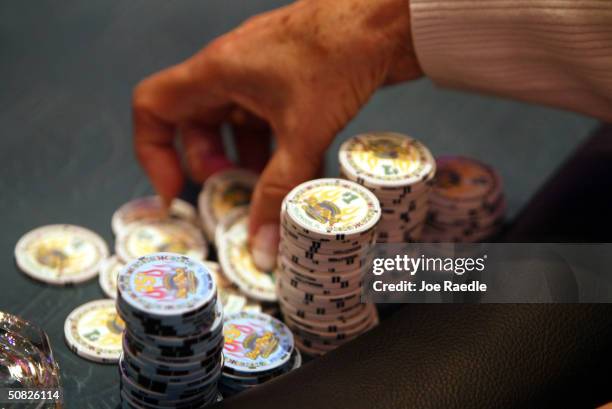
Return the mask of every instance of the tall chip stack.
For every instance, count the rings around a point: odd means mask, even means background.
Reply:
[[[459,156],[446,156],[437,158],[437,173],[434,186],[430,195],[430,207],[427,224],[424,230],[422,239],[426,242],[480,242],[494,237],[499,231],[503,223],[507,207],[501,177],[492,167],[473,159]]]
[[[328,178],[309,181],[294,188],[284,199],[281,211],[281,234],[276,281],[278,299],[285,322],[293,332],[296,344],[301,351],[309,355],[321,355],[354,338],[377,324],[378,318],[374,305],[361,303],[362,280],[371,262],[371,247],[375,242],[377,225],[381,216],[381,209],[377,198],[368,190],[356,183],[341,179]]]
[[[173,253],[156,253],[133,260],[118,275],[117,311],[125,322],[126,327],[123,337],[123,354],[119,362],[122,408],[161,407],[201,407],[216,401],[218,397],[217,384],[223,365],[223,314],[221,303],[217,303],[217,292],[215,282],[203,263],[188,257]]]
[[[377,243],[398,243],[418,241],[420,237],[427,215],[429,191],[436,171],[435,160],[428,149],[420,142],[406,135],[388,132],[375,132],[352,137],[341,145],[339,152],[340,173],[342,177],[364,186],[374,193],[379,200],[383,215],[377,228]]]

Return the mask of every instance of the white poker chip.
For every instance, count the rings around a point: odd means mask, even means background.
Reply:
[[[78,307],[70,313],[66,319],[64,327],[65,340],[69,348],[78,355],[89,360],[102,363],[117,363],[122,352],[122,335],[125,325],[117,313],[114,300],[104,299],[89,302]]]
[[[101,288],[106,295],[110,298],[115,299],[117,295],[117,279],[119,272],[125,265],[117,256],[113,255],[104,261],[100,269],[99,278],[99,283]]]
[[[218,255],[222,269],[228,278],[247,296],[260,301],[273,302],[277,300],[275,291],[274,272],[262,271],[255,266],[248,247],[248,208],[242,207],[233,210],[222,220],[217,229],[217,237]]]
[[[137,222],[163,220],[168,218],[171,219],[181,220],[192,224],[198,227],[199,223],[196,209],[189,203],[178,198],[173,200],[168,210],[163,209],[161,198],[158,196],[148,196],[131,200],[130,202],[126,203],[116,210],[111,219],[111,226],[114,233],[118,235],[127,229],[129,224]]]
[[[297,186],[284,198],[282,210],[290,219],[308,233],[312,238],[321,237],[340,237],[344,240],[371,231],[377,224],[381,216],[381,209],[378,200],[374,194],[359,184],[347,180],[330,178],[308,181]]]
[[[208,255],[208,245],[199,230],[191,224],[178,220],[160,220],[158,221],[132,223],[117,237],[115,245],[115,252],[122,261],[127,262],[142,256],[159,252],[169,252],[181,254],[203,261]]]
[[[255,187],[258,177],[255,173],[244,169],[232,169],[218,172],[207,179],[198,198],[198,207],[205,233],[209,240],[214,241],[215,239],[216,228],[219,222],[228,212],[237,207],[248,205],[250,202],[252,193]]]
[[[121,295],[121,299],[134,309],[143,312],[152,317],[163,317],[184,316],[201,309],[212,302],[216,295],[217,290],[216,285],[207,267],[201,262],[195,259],[178,254],[170,253],[156,253],[135,259],[122,269],[118,277],[118,290]]]
[[[294,348],[294,342],[293,335],[287,326],[280,321],[264,313],[256,313],[242,312],[226,316],[223,330],[225,341],[223,351],[225,366],[241,373],[254,373],[268,371],[280,367],[289,361]]]
[[[435,161],[429,150],[420,142],[408,136],[391,132],[374,132],[355,136],[345,141],[341,146],[339,152],[339,161],[344,173],[352,180],[360,180],[363,184],[373,187],[399,187],[421,183],[435,173],[436,165]]]
[[[35,279],[49,284],[64,285],[79,283],[92,279],[97,275],[102,263],[109,255],[109,251],[105,242],[99,235],[88,229],[79,226],[64,224],[41,226],[24,235],[17,243],[15,249],[15,256],[18,267],[26,274]]]

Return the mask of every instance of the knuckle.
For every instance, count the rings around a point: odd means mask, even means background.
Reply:
[[[234,53],[235,46],[233,45],[231,40],[226,38],[227,35],[215,40],[198,53],[192,57],[184,67],[184,75],[192,80],[201,78],[203,74],[219,78],[223,75],[232,59],[235,58]]]
[[[204,60],[207,64],[220,64],[229,59],[236,51],[236,47],[235,42],[232,35],[228,34],[218,38],[208,45],[204,50],[203,57],[200,61]]]

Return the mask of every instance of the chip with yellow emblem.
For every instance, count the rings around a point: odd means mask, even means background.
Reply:
[[[219,388],[225,397],[230,397],[243,391],[251,389],[300,367],[302,362],[300,351],[294,345],[294,340],[290,329],[279,321],[267,314],[242,312],[228,316],[224,325],[223,331],[225,340],[223,349],[224,365],[219,384]]]
[[[307,236],[311,239],[320,239],[345,242],[369,235],[377,224],[381,216],[381,210],[378,199],[372,192],[354,182],[332,178],[326,178],[309,181],[297,186],[284,199],[281,212],[284,218],[285,226],[296,233]]]
[[[265,372],[282,366],[289,361],[294,348],[293,336],[289,328],[280,321],[264,313],[252,313],[243,312],[226,316],[223,331],[225,340],[223,351],[225,367],[229,370],[242,373]]]
[[[260,270],[255,265],[248,247],[248,207],[241,207],[233,210],[223,219],[217,228],[218,257],[223,271],[227,277],[231,281],[246,295],[256,300],[270,302],[276,301],[274,272]]]
[[[88,229],[79,226],[64,224],[56,224],[37,228],[27,233],[17,243],[15,249],[15,257],[18,267],[26,274],[35,279],[49,284],[62,285],[76,284],[93,278],[97,275],[101,265],[108,256],[108,247],[100,236]]]
[[[432,178],[435,171],[436,162],[430,152],[422,143],[417,140],[401,134],[390,132],[374,132],[369,134],[358,135],[346,141],[339,150],[339,159],[342,170],[351,180],[358,178],[363,185],[377,189],[384,188],[396,188],[416,184]]]
[[[156,221],[130,223],[126,229],[117,236],[115,250],[118,257],[124,262],[128,262],[139,257],[160,252],[170,252],[184,255],[200,260],[204,260],[208,252],[208,246],[199,230],[191,224],[179,220],[167,219]]]
[[[117,363],[122,352],[122,333],[125,327],[124,323],[117,313],[114,300],[104,299],[89,302],[78,307],[70,313],[66,319],[64,329],[65,339],[69,348],[78,355],[86,359],[102,363]]]

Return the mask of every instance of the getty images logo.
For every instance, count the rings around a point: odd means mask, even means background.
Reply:
[[[421,255],[418,257],[413,257],[406,255],[397,255],[393,257],[374,258],[372,271],[374,275],[380,276],[386,272],[402,272],[409,273],[412,277],[418,272],[444,272],[453,273],[460,276],[468,272],[482,272],[485,268],[485,263],[488,257],[486,254],[480,257],[432,257]]]

